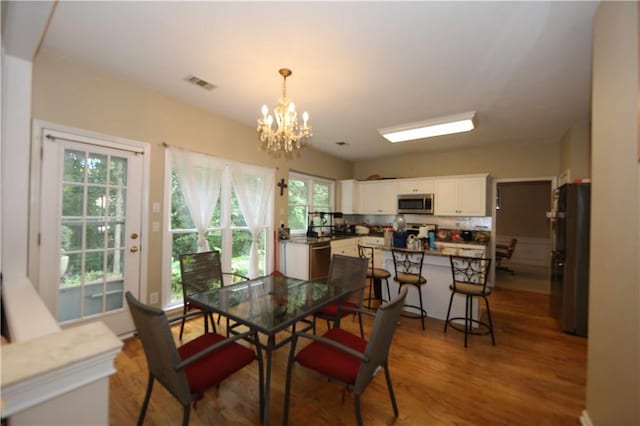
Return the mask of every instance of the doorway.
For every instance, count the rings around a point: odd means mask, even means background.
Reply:
[[[129,290],[139,299],[146,256],[142,256],[146,184],[145,174],[146,164],[145,156],[146,144],[135,146],[105,137],[97,137],[79,133],[42,128],[40,132],[41,153],[39,212],[38,286],[41,297],[56,320],[63,326],[98,320],[102,321],[118,335],[129,333],[134,329],[123,295]]]
[[[551,209],[552,190],[554,186],[554,179],[550,178],[546,179],[495,179],[494,240],[495,244],[508,244],[512,239],[516,239],[517,243],[510,259],[501,261],[495,269],[495,286],[500,287],[549,294],[549,258],[551,247],[551,232],[550,223],[545,214]]]

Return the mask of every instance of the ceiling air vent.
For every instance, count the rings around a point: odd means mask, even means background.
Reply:
[[[192,74],[185,77],[185,81],[186,81],[210,91],[216,88],[216,86]]]

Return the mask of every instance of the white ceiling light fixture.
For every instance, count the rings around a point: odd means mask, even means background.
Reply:
[[[476,116],[476,112],[472,111],[464,113],[407,124],[378,130],[381,135],[390,142],[395,143],[437,136],[465,132],[475,129]]]
[[[309,118],[309,114],[305,111],[303,114],[303,121],[302,126],[299,125],[294,103],[289,100],[286,95],[286,80],[293,72],[288,69],[284,68],[279,70],[279,74],[283,77],[282,94],[278,102],[278,106],[274,108],[273,113],[275,117],[276,127],[273,126],[274,118],[269,112],[267,105],[262,105],[262,113],[263,117],[258,119],[258,125],[257,130],[264,148],[269,151],[276,154],[283,151],[287,154],[291,153],[295,149],[300,149],[304,144],[312,135],[311,127],[308,122]]]

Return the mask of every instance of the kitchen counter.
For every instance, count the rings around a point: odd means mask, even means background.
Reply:
[[[421,286],[419,290],[412,286],[409,287],[406,304],[419,305],[419,296],[417,291],[421,292],[425,309],[429,317],[445,320],[451,293],[450,286],[452,282],[452,276],[449,255],[454,253],[448,253],[449,247],[443,247],[435,250],[426,250],[422,270],[422,276],[427,280],[427,284]],[[398,283],[392,278],[395,270],[391,248],[383,246],[381,249],[382,253],[383,267],[392,274],[389,283],[391,296],[398,295]],[[451,311],[451,317],[464,317],[465,299],[463,295],[455,295]],[[478,320],[480,312],[478,301],[473,300],[472,317]],[[408,312],[419,313],[414,308],[405,308]]]

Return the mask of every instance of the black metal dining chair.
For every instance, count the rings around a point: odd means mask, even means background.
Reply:
[[[327,283],[333,285],[339,286],[353,289],[346,297],[338,302],[332,303],[313,315],[313,332],[316,333],[316,319],[325,319],[329,329],[332,323],[338,318],[344,317],[350,314],[358,316],[361,337],[364,333],[361,314],[359,310],[362,306],[364,288],[366,284],[367,268],[367,261],[358,257],[347,256],[335,254],[331,259],[329,274],[327,278]]]
[[[287,367],[283,424],[287,426],[289,417],[289,405],[291,393],[292,370],[295,363],[326,376],[331,380],[341,383],[355,394],[355,412],[357,424],[362,426],[362,417],[360,405],[361,395],[380,369],[384,370],[387,385],[395,417],[399,417],[399,412],[391,381],[388,358],[393,336],[396,330],[408,289],[404,286],[396,298],[384,304],[374,313],[364,310],[359,310],[362,315],[375,316],[373,327],[368,340],[347,331],[339,326],[340,319],[338,318],[334,327],[321,336],[302,333],[293,334]],[[297,343],[302,339],[307,339],[312,341],[296,354]]]
[[[126,298],[148,365],[148,384],[137,424],[141,426],[144,420],[155,380],[159,381],[184,407],[182,425],[186,426],[189,422],[191,404],[201,398],[206,390],[219,384],[228,377],[256,360],[258,361],[259,377],[260,413],[263,414],[264,400],[264,379],[262,354],[256,331],[251,331],[228,338],[215,333],[206,333],[177,348],[169,324],[182,318],[174,318],[170,321],[162,310],[139,302],[131,293],[127,291]],[[250,340],[257,351],[251,349],[237,343],[241,339]]]
[[[223,272],[221,264],[221,252],[214,250],[212,251],[182,254],[179,256],[183,297],[183,315],[180,330],[179,338],[182,339],[185,322],[188,317],[188,311],[198,308],[189,304],[188,297],[191,295],[220,287],[224,285],[224,276],[236,277],[244,280],[248,280],[248,278],[232,272]],[[205,332],[208,332],[208,320],[210,319],[214,333],[216,330],[212,313],[202,312],[205,323]]]

